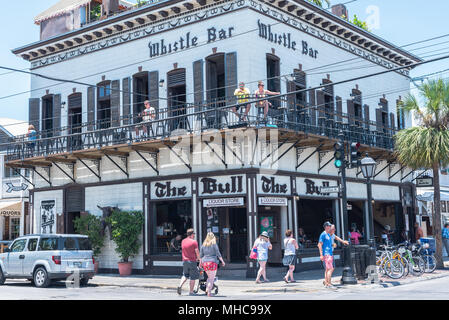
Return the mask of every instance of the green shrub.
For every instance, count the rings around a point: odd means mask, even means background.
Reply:
[[[80,234],[87,235],[89,238],[92,245],[93,254],[97,257],[100,253],[103,246],[104,240],[104,235],[102,235],[102,230],[101,221],[99,217],[89,214],[88,215],[82,216],[75,219],[74,222],[75,231]]]
[[[138,236],[142,233],[142,228],[144,221],[143,215],[141,211],[113,211],[111,215],[107,220],[111,227],[112,240],[116,243],[116,250],[123,262],[128,262],[129,257],[136,255],[140,249],[141,243]]]

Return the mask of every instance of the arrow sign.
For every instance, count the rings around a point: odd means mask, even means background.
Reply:
[[[12,183],[8,182],[9,183],[5,183],[8,188],[6,191],[8,193],[20,191],[23,191],[27,189],[28,187],[29,186],[23,183],[19,186],[14,186]]]
[[[340,187],[338,186],[321,186],[320,189],[320,193],[336,193],[340,192]]]

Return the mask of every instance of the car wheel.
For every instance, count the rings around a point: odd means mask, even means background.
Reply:
[[[80,281],[80,286],[87,286],[89,281],[89,278],[81,278]]]
[[[3,285],[4,284],[6,279],[4,275],[2,270],[1,269],[0,267],[0,285]]]
[[[40,267],[35,270],[33,278],[34,285],[39,288],[44,288],[48,287],[50,283],[50,278],[49,280],[48,274],[45,268],[44,267]]]

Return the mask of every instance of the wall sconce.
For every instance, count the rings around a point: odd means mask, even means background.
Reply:
[[[294,192],[296,193],[293,193],[293,197],[295,201],[298,201],[299,200],[299,196],[298,193]]]
[[[164,85],[165,80],[163,79],[162,78],[159,82],[159,87],[163,87]]]
[[[65,108],[66,102],[64,101],[62,102],[61,103],[62,108]]]

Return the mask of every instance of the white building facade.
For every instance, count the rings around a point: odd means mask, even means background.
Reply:
[[[343,83],[339,82],[419,62],[417,58],[323,10],[305,1],[203,1],[162,1],[125,12],[61,35],[16,49],[14,53],[30,61],[33,72],[50,76],[54,80],[31,76],[30,120],[38,129],[40,136],[31,156],[22,154],[24,143],[12,146],[8,152],[8,161],[11,165],[33,168],[35,188],[31,195],[32,232],[73,232],[72,219],[84,212],[101,215],[100,207],[109,206],[127,210],[141,210],[145,217],[141,252],[133,258],[135,273],[177,273],[181,264],[180,253],[169,245],[174,237],[192,226],[201,240],[209,230],[217,235],[223,255],[228,262],[247,264],[249,270],[256,267],[246,258],[254,240],[263,231],[269,231],[274,248],[268,260],[279,264],[282,259],[282,241],[285,231],[303,229],[307,237],[298,259],[298,271],[319,266],[316,243],[324,221],[334,221],[341,236],[344,220],[338,195],[319,192],[321,186],[339,185],[339,171],[333,164],[334,146],[340,131],[344,133],[345,143],[360,142],[362,152],[368,152],[378,163],[373,185],[375,235],[368,235],[367,198],[366,185],[359,168],[347,170],[348,224],[365,231],[365,237],[379,237],[385,224],[392,226],[398,238],[409,230],[415,218],[415,193],[410,169],[400,165],[392,154],[394,130],[411,125],[411,117],[396,108],[409,87],[408,68]],[[267,121],[261,121],[263,111],[252,102],[248,122],[239,121],[230,106],[238,102],[232,96],[241,80],[253,94],[259,80],[265,81],[266,89],[282,94],[272,98]],[[118,261],[113,244],[108,240],[100,259],[100,269],[115,271]],[[148,99],[156,111],[156,119],[150,124],[140,124],[143,101]],[[40,218],[45,207],[53,206],[56,216],[51,227]],[[63,83],[57,79],[75,80]]]

